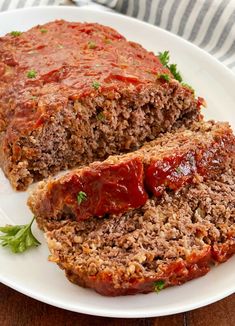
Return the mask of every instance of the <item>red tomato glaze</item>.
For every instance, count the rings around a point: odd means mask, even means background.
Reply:
[[[193,183],[196,175],[201,176],[210,176],[217,172],[224,158],[223,148],[227,138],[213,142],[210,146],[198,148],[166,156],[158,160],[147,163],[143,158],[135,157],[123,162],[112,164],[108,163],[96,164],[84,169],[81,173],[71,175],[61,183],[52,185],[50,200],[54,203],[54,207],[63,207],[64,214],[72,214],[77,220],[86,219],[95,216],[101,217],[107,214],[122,214],[131,209],[137,208],[145,204],[150,195],[160,196],[165,189],[175,190],[180,189],[183,185]],[[80,203],[78,197],[80,192],[85,192],[85,197]],[[53,210],[50,214],[54,214]]]
[[[212,248],[212,255],[215,261],[221,263],[225,262],[226,261],[234,254],[235,254],[235,237],[233,237],[225,242],[225,243],[218,244],[214,244]]]
[[[196,171],[195,156],[193,152],[188,152],[187,154],[173,155],[169,157],[164,158],[161,160],[154,161],[150,164],[146,170],[145,180],[147,189],[152,192],[156,196],[160,196],[166,187],[173,190],[179,189],[184,184],[192,179],[193,175]]]
[[[94,216],[101,217],[108,213],[117,214],[122,213],[132,208],[136,208],[144,205],[147,199],[147,195],[144,189],[143,180],[143,165],[140,159],[136,158],[128,161],[112,165],[105,165],[92,169],[90,168],[86,170],[80,175],[73,175],[69,181],[64,184],[63,192],[65,195],[64,203],[69,207],[74,209],[71,210],[75,213],[77,220],[85,219]],[[86,194],[86,198],[80,203],[78,203],[77,197],[80,191],[84,192]]]
[[[156,196],[160,196],[165,189],[178,190],[184,185],[192,182],[196,174],[203,176],[211,174],[219,167],[223,159],[223,147],[224,149],[226,139],[229,141],[229,138],[225,138],[212,143],[210,147],[200,148],[199,147],[193,151],[189,151],[183,154],[174,154],[160,160],[152,161],[146,169],[145,176],[145,184],[147,190]]]

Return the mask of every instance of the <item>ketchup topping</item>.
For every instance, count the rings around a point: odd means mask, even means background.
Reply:
[[[175,155],[155,161],[151,162],[149,166],[147,167],[145,177],[145,181],[147,189],[156,196],[160,196],[166,188],[174,190],[178,189],[183,186],[186,182],[190,182],[193,176],[196,171],[196,166],[195,155],[193,152],[189,152],[185,155]]]
[[[194,151],[189,151],[183,154],[175,154],[164,158],[160,160],[152,161],[146,169],[145,176],[145,183],[147,190],[156,196],[160,196],[165,189],[178,190],[184,185],[193,181],[194,176],[197,174],[201,176],[204,176],[216,169],[221,163],[223,159],[222,150],[224,147],[224,143],[225,139],[221,139],[220,141],[215,142],[208,148],[198,148]]]
[[[212,248],[212,256],[214,260],[220,263],[227,261],[234,253],[235,255],[235,237],[234,237],[232,238],[231,238],[224,243],[218,244],[214,244]]]
[[[143,165],[139,157],[125,162],[113,165],[106,165],[92,169],[86,169],[82,175],[74,175],[64,186],[63,193],[67,195],[64,199],[65,204],[69,207],[73,206],[76,216],[78,220],[96,216],[101,217],[108,213],[117,214],[122,213],[124,211],[144,205],[148,197],[145,191],[143,183]],[[86,198],[79,204],[77,200],[77,196],[80,191],[86,194]]]
[[[106,161],[102,163],[94,163],[89,166],[84,168],[76,173],[72,173],[68,175],[60,181],[51,183],[42,205],[43,209],[49,217],[58,214],[59,211],[66,216],[71,216],[79,220],[86,219],[94,216],[101,217],[107,214],[122,214],[131,209],[135,209],[144,205],[149,197],[153,196],[161,196],[165,189],[175,190],[180,189],[183,185],[195,182],[198,176],[210,177],[221,171],[221,165],[223,161],[227,159],[228,152],[234,152],[234,137],[230,134],[225,134],[222,136],[215,136],[213,141],[207,145],[196,145],[194,149],[174,150],[174,153],[166,155],[160,159],[156,160],[152,159],[150,163],[142,157],[134,156],[124,161],[110,163]]]

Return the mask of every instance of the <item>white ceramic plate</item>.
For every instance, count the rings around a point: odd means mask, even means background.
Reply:
[[[103,297],[88,289],[83,289],[68,282],[63,273],[55,264],[47,262],[48,250],[41,232],[35,227],[33,231],[42,244],[39,248],[20,255],[11,254],[8,250],[0,248],[0,281],[5,284],[29,296],[50,304],[73,311],[95,315],[115,317],[144,317],[159,316],[182,312],[200,307],[216,301],[235,292],[235,257],[215,268],[207,275],[199,279],[187,283],[179,287],[168,288],[157,295],[155,293],[131,296],[112,298]],[[173,63],[177,62],[186,82],[194,86],[198,94],[206,98],[209,107],[205,111],[207,118],[229,121],[235,128],[235,116],[233,111],[235,103],[235,76],[226,68],[215,59],[198,48],[167,32],[147,24],[122,16],[84,8],[58,7],[41,7],[9,12],[0,14],[0,34],[2,35],[13,30],[26,30],[35,25],[61,18],[71,21],[79,21],[96,22],[112,26],[129,39],[140,43],[146,48],[155,52],[169,49]],[[0,226],[9,223],[28,223],[32,215],[26,205],[28,192],[17,193],[12,190],[2,172],[0,172]]]

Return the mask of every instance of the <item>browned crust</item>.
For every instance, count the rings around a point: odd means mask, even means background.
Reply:
[[[164,281],[164,288],[176,285],[180,285],[195,278],[203,276],[210,271],[210,266],[212,262],[211,257],[210,248],[208,245],[198,256],[194,256],[194,261],[186,261],[180,260],[170,265],[164,270],[162,271],[162,275],[158,275],[154,278],[132,278],[129,283],[124,289],[123,287],[115,288],[112,276],[100,272],[97,277],[87,275],[87,273],[79,274],[77,271],[73,272],[73,269],[62,267],[62,269],[65,269],[66,276],[71,282],[83,287],[93,289],[101,295],[110,296],[132,295],[140,293],[145,293],[145,294],[156,291],[154,283],[160,281]]]

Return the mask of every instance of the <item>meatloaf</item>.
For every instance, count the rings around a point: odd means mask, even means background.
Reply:
[[[23,33],[15,31],[0,38],[0,165],[14,188],[18,190],[24,190],[34,181],[39,180],[64,169],[75,167],[97,159],[102,160],[109,155],[136,149],[146,141],[153,139],[160,133],[171,129],[174,124],[178,125],[200,119],[201,99],[195,97],[193,90],[174,79],[171,73],[152,52],[147,51],[137,43],[129,42],[121,35],[111,28],[91,23],[74,23],[61,20],[37,26]]]
[[[68,220],[83,220],[94,216],[101,217],[111,214],[119,214],[143,206],[151,195],[157,197],[161,196],[165,190],[177,190],[190,183],[197,183],[221,173],[229,166],[231,160],[235,155],[235,138],[228,124],[210,121],[194,123],[190,130],[182,127],[173,133],[166,133],[155,140],[146,144],[138,150],[124,155],[112,156],[102,162],[95,162],[86,167],[74,170],[61,177],[41,182],[31,195],[28,201],[29,206],[36,217],[39,227],[45,230],[59,227]]]
[[[218,175],[216,179],[193,185],[188,185],[176,192],[165,192],[160,199],[156,197],[147,200],[146,204],[142,207],[123,214],[110,216],[105,219],[94,218],[86,221],[71,221],[62,227],[46,233],[47,242],[51,253],[50,260],[57,263],[66,273],[69,280],[81,286],[92,288],[103,295],[112,296],[152,292],[173,285],[178,285],[205,274],[210,270],[211,264],[217,264],[226,261],[235,251],[235,186],[234,165],[224,173]]]

